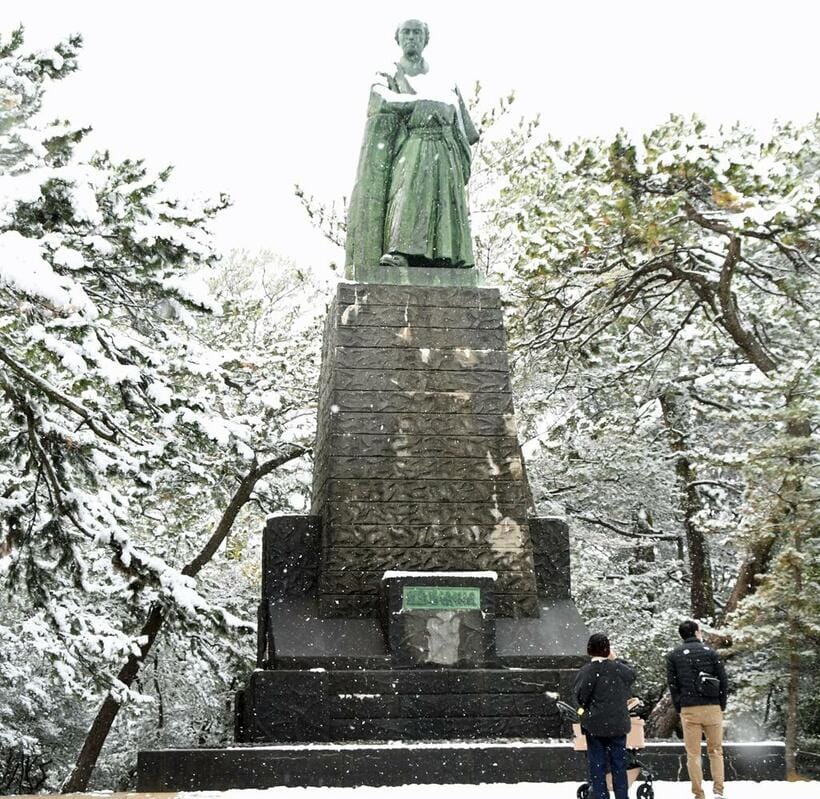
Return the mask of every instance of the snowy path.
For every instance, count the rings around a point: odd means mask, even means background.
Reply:
[[[488,799],[498,799],[499,795],[514,795],[516,799],[575,799],[577,783],[538,783],[462,785],[409,785],[398,787],[318,788],[276,788],[264,790],[239,790],[223,792],[203,792],[179,794],[187,799],[387,799]],[[820,781],[798,783],[776,782],[726,782],[726,794],[729,799],[788,799],[818,799],[820,795]],[[655,799],[691,799],[692,795],[688,782],[655,782]],[[636,786],[630,788],[630,798],[635,798]],[[707,787],[707,799],[711,799],[711,792]]]
[[[182,799],[423,799],[498,799],[499,795],[515,791],[515,799],[575,799],[577,783],[521,783],[513,785],[497,784],[465,785],[407,785],[399,787],[312,788],[292,788],[280,787],[261,790],[242,790],[169,793],[107,793],[62,795],[59,799],[168,799],[175,797]],[[729,799],[810,799],[820,798],[820,781],[794,782],[726,782],[726,794]],[[688,782],[660,782],[654,782],[656,799],[692,799]],[[34,797],[9,797],[9,799],[46,799],[45,794]],[[630,788],[631,799],[635,797],[636,785]],[[707,799],[711,799],[711,792],[707,787]]]

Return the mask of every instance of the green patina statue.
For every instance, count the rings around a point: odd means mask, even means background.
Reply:
[[[346,256],[348,276],[355,279],[377,279],[378,272],[398,267],[473,267],[474,261],[466,194],[471,158],[470,146],[479,138],[457,86],[432,74],[422,54],[429,39],[428,25],[418,20],[407,20],[397,28],[395,37],[403,55],[390,72],[379,72],[372,86],[366,127],[355,184],[348,210]]]

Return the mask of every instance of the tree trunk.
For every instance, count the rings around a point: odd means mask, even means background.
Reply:
[[[697,619],[713,618],[715,613],[710,557],[703,534],[693,519],[702,506],[694,483],[696,475],[687,453],[689,445],[687,432],[690,428],[687,399],[678,388],[669,388],[660,395],[660,403],[672,450],[676,453],[675,465],[681,497],[691,579],[690,606],[692,616]]]
[[[786,780],[792,780],[799,779],[796,760],[797,756],[798,704],[800,667],[800,658],[795,642],[791,642],[789,656],[789,675],[787,687],[787,700],[785,734],[785,752]]]
[[[62,793],[76,793],[85,791],[101,751],[121,705],[119,700],[109,691],[87,734],[82,748],[72,772],[62,787]],[[165,615],[161,606],[155,604],[151,608],[140,632],[140,636],[146,636],[145,642],[141,644],[139,655],[131,654],[117,676],[117,680],[127,687],[132,684],[142,663],[147,656],[161,628]]]
[[[765,574],[768,569],[778,537],[789,530],[789,518],[793,511],[794,501],[788,498],[799,496],[803,489],[802,480],[799,475],[787,475],[783,480],[778,491],[779,500],[773,511],[769,526],[770,532],[759,537],[751,544],[739,571],[735,584],[718,621],[718,626],[724,624],[727,618],[736,610],[743,599],[755,591],[759,575]],[[812,432],[810,422],[806,419],[791,420],[787,425],[788,436],[806,440],[806,444],[788,457],[789,466],[793,466],[799,457],[804,457],[811,449],[810,439]],[[794,400],[787,395],[785,404],[790,405]]]
[[[665,739],[672,738],[678,725],[678,714],[673,705],[669,689],[667,688],[661,698],[655,706],[649,716],[647,720],[645,731],[648,738],[658,738]]]
[[[779,364],[766,350],[761,341],[744,322],[732,288],[735,271],[741,257],[741,241],[735,233],[726,230],[729,241],[717,288],[717,298],[721,313],[717,322],[728,334],[749,360],[763,374],[769,377]],[[744,598],[755,591],[757,578],[768,570],[777,535],[765,535],[753,543],[740,569],[737,580],[719,621],[721,625],[736,608]],[[808,419],[792,419],[787,425],[788,435],[808,439],[811,434],[811,425]],[[782,500],[774,511],[770,528],[778,532],[789,510]],[[800,481],[785,477],[778,495],[783,496],[792,491],[801,491]],[[788,395],[784,398],[787,405],[792,404],[793,398]]]
[[[720,625],[738,608],[741,601],[755,590],[757,577],[767,571],[775,540],[775,535],[768,535],[758,539],[750,544],[745,558],[740,567],[734,586],[721,613]]]
[[[182,575],[195,576],[212,558],[230,531],[239,512],[249,499],[256,484],[259,480],[283,464],[304,454],[306,450],[298,448],[253,468],[242,480],[211,537],[194,559],[183,568]],[[73,769],[61,789],[62,794],[86,792],[92,772],[122,704],[113,691],[109,691],[90,728]],[[166,610],[161,604],[153,604],[139,634],[147,639],[140,646],[139,654],[131,654],[117,676],[118,683],[130,687],[147,657],[166,618]]]
[[[791,780],[798,780],[797,761],[798,707],[799,703],[800,659],[801,632],[798,614],[803,600],[803,568],[801,559],[795,557],[790,560],[789,570],[791,574],[793,606],[789,608],[789,628],[787,636],[789,661],[785,734],[785,751],[786,779]],[[794,526],[793,543],[795,551],[802,554],[802,537],[799,524]]]

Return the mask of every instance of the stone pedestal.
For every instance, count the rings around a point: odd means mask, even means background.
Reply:
[[[329,310],[323,352],[311,516],[270,518],[264,533],[262,599],[259,610],[258,670],[237,698],[237,740],[245,743],[353,740],[401,740],[559,735],[563,730],[554,699],[569,698],[574,671],[583,663],[587,632],[570,595],[569,536],[563,520],[535,517],[516,431],[499,292],[492,289],[342,284]]]
[[[534,512],[515,428],[505,334],[498,290],[493,289],[341,284],[329,311],[324,342],[314,476],[312,514],[322,517],[322,551],[319,575],[319,611],[326,616],[379,615],[379,582],[385,570],[438,571],[496,571],[495,612],[500,618],[539,615],[529,519]]]
[[[389,784],[393,777],[405,782],[520,779],[529,744],[513,740],[567,736],[555,699],[570,699],[573,676],[583,662],[587,632],[570,595],[568,526],[561,520],[536,517],[516,433],[502,313],[497,289],[342,283],[329,310],[323,350],[311,515],[272,517],[265,526],[256,669],[236,698],[236,747],[204,760],[192,751],[141,753],[138,783],[146,789],[257,787],[280,784]],[[548,743],[526,762],[562,774],[569,748],[560,757]],[[378,765],[350,770],[344,741]],[[316,746],[325,746],[340,756],[318,762]]]

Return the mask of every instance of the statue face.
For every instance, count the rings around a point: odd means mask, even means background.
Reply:
[[[397,34],[398,42],[405,56],[410,57],[419,56],[422,52],[426,44],[426,34],[424,24],[418,20],[406,20],[399,28]]]

